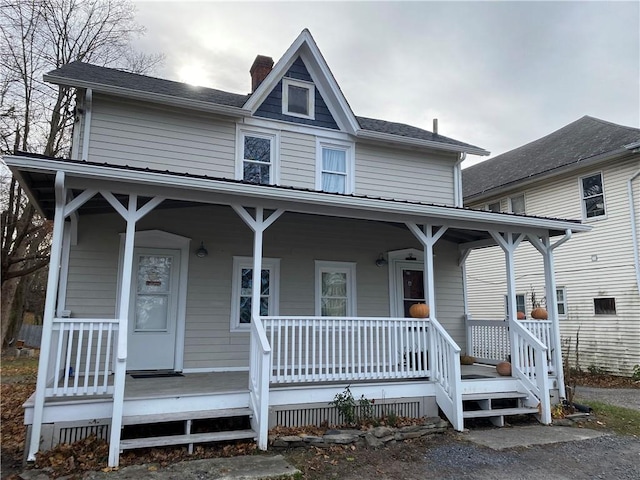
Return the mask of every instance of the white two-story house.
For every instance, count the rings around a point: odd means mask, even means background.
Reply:
[[[463,177],[465,204],[472,208],[539,216],[579,218],[593,229],[559,249],[556,255],[556,299],[564,351],[572,366],[630,376],[640,363],[640,130],[585,116],[542,138],[464,170]],[[506,306],[504,277],[500,267],[487,271],[487,264],[501,264],[501,252],[495,248],[471,253],[466,265],[469,312],[473,318],[504,318]],[[549,296],[544,284],[544,276],[536,269],[537,253],[530,245],[523,245],[516,254],[516,308],[528,315],[532,308],[532,292],[538,301],[549,303]]]
[[[436,415],[439,407],[455,429],[462,430],[465,417],[486,416],[500,424],[505,414],[529,412],[550,423],[550,395],[563,395],[558,359],[550,353],[558,339],[553,314],[543,337],[513,321],[506,341],[512,357],[512,376],[497,378],[493,367],[465,373],[459,362],[467,341],[462,262],[471,249],[497,243],[503,247],[508,268],[520,241],[534,242],[541,249],[540,267],[552,285],[553,238],[589,229],[575,221],[521,216],[463,209],[460,164],[466,155],[487,155],[486,150],[417,127],[355,116],[308,30],[303,31],[276,64],[260,55],[251,68],[251,93],[244,95],[203,88],[76,62],[46,74],[46,81],[77,91],[77,115],[70,158],[47,158],[25,154],[4,158],[40,211],[55,222],[37,389],[25,406],[25,422],[29,427],[29,459],[40,449],[93,432],[110,441],[109,465],[117,465],[121,449],[252,437],[264,450],[269,426],[334,421],[328,403],[349,384],[354,395],[376,400],[376,408],[401,415]],[[140,439],[121,436],[131,425],[184,421],[184,434]],[[194,432],[191,426],[201,420],[228,416],[248,419],[246,428],[229,432]],[[411,305],[425,302],[431,310],[427,319],[407,318]],[[492,410],[492,398],[512,398],[515,406],[507,411]],[[466,411],[468,402],[479,402],[480,408]]]

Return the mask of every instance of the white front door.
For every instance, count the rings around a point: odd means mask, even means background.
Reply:
[[[135,248],[134,253],[131,305],[129,318],[127,370],[138,370],[174,369],[175,365],[176,335],[178,311],[178,298],[180,273],[180,250],[145,248]]]
[[[410,317],[409,310],[412,305],[416,303],[425,303],[424,286],[424,279],[423,266],[418,262],[395,262],[396,276],[396,310],[395,314],[399,317]]]

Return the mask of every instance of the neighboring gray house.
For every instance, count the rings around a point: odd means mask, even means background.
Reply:
[[[461,259],[477,246],[498,243],[510,252],[523,238],[542,246],[542,258],[552,260],[551,238],[590,229],[574,221],[516,216],[462,208],[460,165],[467,154],[487,155],[483,149],[408,125],[355,116],[308,30],[304,30],[275,65],[268,57],[258,56],[251,70],[251,94],[227,93],[75,62],[45,75],[47,81],[76,91],[79,100],[70,158],[47,158],[26,154],[3,158],[40,211],[55,222],[37,389],[25,406],[25,423],[29,425],[28,458],[33,460],[38,450],[94,432],[110,441],[109,465],[117,466],[121,449],[252,437],[265,450],[269,426],[336,421],[328,403],[349,384],[354,395],[375,399],[379,414],[391,410],[400,415],[432,415],[441,410],[458,431],[464,428],[464,418],[485,416],[502,425],[504,414],[531,413],[547,424],[551,419],[551,397],[563,394],[556,322],[545,322],[543,337],[532,333],[525,324],[510,324],[512,377],[495,378],[495,368],[461,369],[459,358],[467,343]],[[146,438],[122,438],[123,426],[184,421],[184,434]],[[247,427],[229,432],[195,431],[199,421],[227,416],[245,418]],[[431,316],[420,320],[405,318],[412,303],[427,302]],[[510,398],[513,409],[494,410],[495,398]],[[479,402],[479,409],[465,410],[468,402]],[[540,266],[552,283],[553,272]]]
[[[564,348],[572,348],[571,362],[575,362],[576,343],[579,350],[579,366],[584,369],[595,367],[616,374],[631,375],[635,366],[640,364],[640,270],[638,254],[640,229],[640,129],[618,125],[586,116],[542,138],[464,170],[463,185],[465,206],[492,211],[549,217],[576,218],[593,227],[591,232],[579,235],[567,245],[558,248],[555,258],[557,305]],[[499,269],[486,269],[488,263],[501,262],[502,253],[495,248],[472,252],[466,263],[468,310],[473,318],[503,318],[505,314],[505,286]],[[516,252],[516,290],[518,310],[531,312],[531,294],[535,293],[538,300],[548,298],[543,277],[537,269],[539,260],[534,249],[527,244]]]

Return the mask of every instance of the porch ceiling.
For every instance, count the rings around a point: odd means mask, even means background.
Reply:
[[[293,212],[378,221],[402,225],[407,222],[448,226],[445,239],[460,244],[491,240],[488,230],[507,232],[524,232],[547,236],[563,235],[567,229],[577,232],[590,230],[589,226],[576,221],[481,211],[454,207],[353,195],[341,195],[287,187],[256,185],[240,181],[109,165],[100,165],[87,162],[29,156],[3,157],[32,200],[47,218],[52,218],[55,205],[54,181],[56,172],[62,170],[66,176],[65,184],[75,195],[87,188],[111,191],[122,202],[129,193],[138,193],[140,205],[156,195],[166,198],[158,208],[182,208],[201,204],[242,205],[248,207],[261,206],[268,209],[282,209]],[[114,210],[101,195],[96,195],[79,210],[79,215],[111,212]]]

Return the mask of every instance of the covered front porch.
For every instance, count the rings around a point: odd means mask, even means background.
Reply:
[[[327,403],[349,384],[375,398],[430,398],[458,430],[463,429],[463,395],[490,394],[490,389],[464,379],[460,364],[461,351],[470,352],[465,329],[463,266],[467,251],[496,243],[504,249],[508,275],[512,275],[513,251],[525,239],[540,248],[549,286],[553,286],[552,235],[566,235],[574,223],[446,207],[247,184],[222,180],[61,161],[17,159],[23,179],[54,218],[54,233],[38,384],[31,411],[32,434],[29,455],[32,459],[39,448],[40,429],[55,404],[67,403],[67,414],[90,396],[97,401],[85,411],[97,412],[97,403],[110,404],[110,466],[118,463],[121,427],[137,414],[131,405],[147,408],[150,404],[128,397],[132,380],[127,371],[141,369],[136,362],[155,355],[183,375],[230,373],[248,375],[246,387],[233,401],[228,395],[214,398],[206,391],[198,398],[210,409],[247,408],[258,447],[267,448],[267,431],[275,408]],[[140,255],[173,257],[175,294],[175,327],[169,348],[147,348],[144,342],[136,343],[136,284]],[[508,277],[510,305],[508,316],[508,350],[514,370],[510,385],[499,388],[524,395],[530,405],[540,403],[541,421],[549,423],[549,361],[561,365],[549,352],[558,341],[554,311],[549,337],[543,341],[516,320],[513,279]],[[107,316],[96,298],[70,309],[70,283],[90,282],[96,265],[107,270],[95,291],[114,289],[115,316]],[[145,414],[150,421],[177,403],[166,399],[180,396],[180,405],[193,405],[197,397],[181,394],[153,402],[160,410]],[[424,301],[430,308],[430,316],[421,320],[404,318],[407,305]],[[217,238],[219,248],[207,257],[193,255],[201,238]],[[275,272],[280,268],[280,297],[275,296],[276,284],[264,285],[264,275],[248,275],[252,272]],[[162,279],[145,278],[141,286],[162,287]],[[180,376],[150,380],[174,384]],[[326,287],[337,278],[342,287],[329,291]],[[407,290],[420,277],[421,291]],[[53,183],[56,201],[46,194]],[[554,368],[561,389],[560,369]],[[229,285],[238,283],[237,295]],[[402,281],[407,273],[412,284]]]

